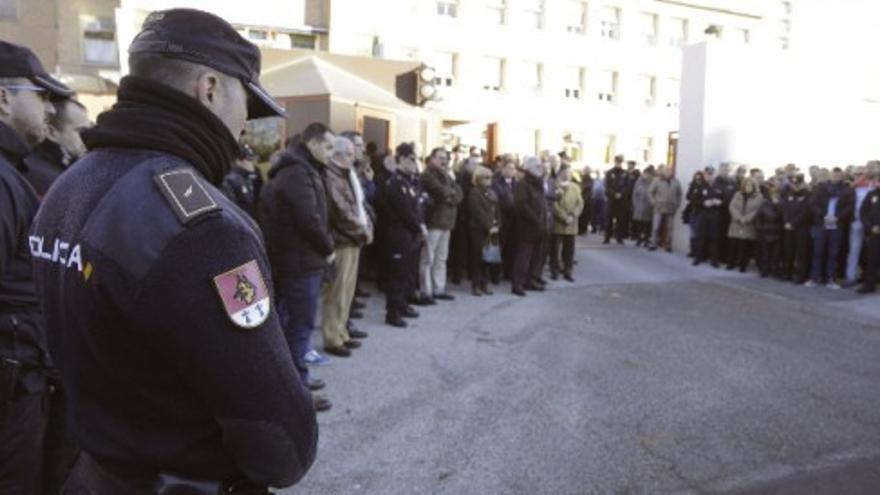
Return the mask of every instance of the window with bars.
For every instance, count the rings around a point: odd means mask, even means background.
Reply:
[[[458,1],[454,0],[438,0],[437,3],[437,15],[444,16],[452,18],[456,18],[458,13]]]
[[[602,8],[601,19],[601,36],[605,38],[615,40],[619,39],[620,33],[620,7],[605,6]]]
[[[582,97],[584,81],[584,69],[580,67],[569,67],[566,72],[564,93],[566,98],[571,99],[581,99]]]
[[[598,100],[609,103],[613,103],[617,100],[618,82],[618,73],[615,71],[602,71],[599,76],[599,82]]]
[[[90,16],[81,16],[81,22],[83,37],[83,62],[87,64],[104,65],[113,66],[118,64],[117,49],[115,38],[115,23],[113,18],[98,18]]]
[[[14,20],[18,19],[18,0],[0,0],[0,19],[5,19]]]
[[[483,62],[483,78],[482,76],[483,89],[488,91],[499,92],[501,91],[504,83],[504,68],[505,64],[503,59],[494,57],[486,57]]]
[[[676,48],[684,46],[688,41],[688,34],[689,24],[687,19],[679,18],[672,18],[670,21],[670,27],[669,46]]]
[[[658,15],[651,13],[642,13],[640,17],[640,27],[641,35],[648,45],[657,45],[658,23]]]
[[[544,0],[526,0],[523,15],[527,26],[536,29],[543,29],[544,17]]]
[[[507,4],[506,0],[487,0],[486,5],[486,13],[487,21],[491,24],[503,25],[506,24],[507,10]]]
[[[569,0],[565,5],[566,10],[565,14],[566,30],[567,32],[577,34],[582,34],[586,32],[587,20],[587,3],[579,0]]]

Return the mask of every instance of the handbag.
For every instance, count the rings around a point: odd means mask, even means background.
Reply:
[[[498,239],[498,235],[494,234],[489,237],[486,244],[483,248],[482,254],[482,258],[485,263],[492,264],[502,264],[501,251]]]

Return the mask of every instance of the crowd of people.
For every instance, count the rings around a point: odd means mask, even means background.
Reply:
[[[221,18],[194,10],[174,9],[150,15],[130,48],[130,75],[121,80],[117,104],[92,124],[71,90],[48,74],[30,49],[0,41],[0,386],[0,493],[59,493],[66,478],[65,493],[153,493],[159,486],[171,492],[265,494],[270,486],[289,486],[301,478],[314,460],[317,438],[315,413],[332,407],[313,368],[354,354],[369,335],[354,323],[363,316],[368,282],[385,295],[385,324],[405,329],[421,308],[455,300],[449,285],[469,284],[470,297],[488,297],[506,280],[516,297],[546,290],[548,279],[574,282],[575,238],[602,231],[605,240],[670,251],[675,214],[690,227],[692,261],[746,271],[754,259],[761,275],[832,288],[860,283],[859,292],[874,291],[880,255],[880,162],[830,171],[811,167],[809,184],[793,164],[766,180],[760,171],[724,165],[697,172],[685,192],[670,166],[639,166],[619,155],[605,174],[575,167],[566,152],[489,157],[477,147],[436,148],[425,153],[413,142],[383,153],[356,132],[313,123],[285,141],[263,174],[256,151],[241,142],[246,119],[285,114],[259,84],[259,51]],[[323,345],[313,344],[319,326]]]

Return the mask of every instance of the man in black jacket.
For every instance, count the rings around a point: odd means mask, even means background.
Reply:
[[[603,243],[608,244],[613,234],[616,239],[618,244],[623,244],[623,240],[625,235],[627,207],[625,198],[628,181],[628,173],[622,169],[624,158],[621,154],[614,157],[614,167],[605,174],[605,192],[607,200],[606,205],[605,238]]]
[[[256,167],[258,156],[250,146],[245,144],[241,146],[240,153],[230,171],[223,180],[222,188],[225,193],[237,206],[250,215],[256,221],[258,217],[258,204],[263,182],[260,172]]]
[[[810,232],[811,218],[809,202],[809,194],[802,174],[798,174],[793,179],[782,199],[783,221],[783,261],[782,274],[783,280],[790,281],[794,279],[794,283],[803,284],[809,275],[809,256],[811,248]]]
[[[23,174],[25,170],[24,158],[32,147],[46,137],[45,121],[54,115],[55,109],[50,100],[72,96],[69,89],[48,76],[36,56],[27,48],[0,41],[0,493],[39,493],[52,475],[43,471],[43,444],[48,422],[45,404],[49,393],[48,378],[54,374],[46,340],[46,333],[32,274],[32,259],[28,231],[38,207],[38,198]]]
[[[843,180],[843,171],[839,168],[835,168],[831,174],[831,181],[818,184],[811,194],[810,201],[810,206],[813,222],[813,257],[811,273],[811,279],[805,284],[809,286],[819,285],[827,281],[827,287],[831,289],[840,289],[835,280],[838,264],[840,247],[846,225],[851,221],[854,207],[852,194],[848,194],[850,188]]]
[[[423,197],[417,183],[418,166],[415,151],[409,143],[398,145],[395,155],[399,167],[386,182],[385,191],[388,237],[388,273],[386,297],[386,324],[397,327],[408,327],[403,318],[417,318],[419,315],[407,302],[414,293],[415,289],[411,275],[413,263],[417,260],[421,243],[428,234],[423,215],[424,209],[420,202]]]
[[[151,13],[130,46],[130,74],[120,81],[117,104],[98,118],[96,127],[82,133],[89,152],[56,181],[34,220],[30,240],[39,299],[45,311],[50,347],[70,396],[69,423],[82,452],[64,493],[119,493],[194,492],[195,487],[210,493],[268,493],[268,486],[288,487],[304,476],[316,456],[317,428],[313,404],[294,367],[275,308],[270,270],[259,228],[217,189],[234,159],[247,119],[285,114],[259,84],[260,52],[223,19],[198,10],[174,9]]]
[[[866,262],[862,285],[857,291],[859,294],[871,293],[876,290],[876,283],[880,266],[880,186],[876,186],[865,198],[859,213],[866,239],[865,253]]]
[[[326,164],[333,152],[333,134],[324,124],[312,123],[303,132],[299,143],[294,148],[283,153],[269,173],[269,182],[264,186],[261,199],[262,223],[278,293],[279,313],[291,353],[304,383],[314,390],[323,389],[323,382],[311,379],[304,357],[310,350],[310,339],[315,329],[321,285],[327,268],[334,260],[334,244],[328,221],[328,207],[323,176],[326,172]],[[331,407],[324,397],[316,396],[316,409],[325,410]]]
[[[84,106],[73,98],[52,102],[56,113],[47,123],[47,137],[25,158],[26,172],[25,176],[32,185],[40,198],[44,197],[53,182],[70,166],[86,152],[85,146],[80,136],[81,132],[91,127],[87,112]]]

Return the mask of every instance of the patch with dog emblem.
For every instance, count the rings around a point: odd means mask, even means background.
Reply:
[[[271,305],[270,297],[258,264],[255,259],[229,271],[213,278],[214,283],[229,318],[238,326],[245,329],[254,329],[266,321],[270,315]]]
[[[155,176],[154,180],[179,219],[183,225],[204,214],[221,209],[198,178],[195,171],[189,168],[182,167],[163,172]]]

